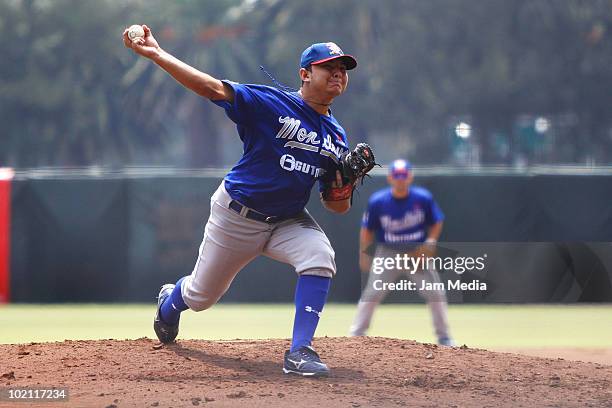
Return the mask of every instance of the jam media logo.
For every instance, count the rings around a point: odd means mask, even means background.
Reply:
[[[316,178],[324,173],[324,169],[318,168],[314,166],[307,163],[296,160],[295,157],[289,154],[286,154],[280,157],[280,167],[287,171],[291,172],[296,171],[301,172],[305,174],[310,174]]]

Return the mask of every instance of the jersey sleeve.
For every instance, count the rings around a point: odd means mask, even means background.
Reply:
[[[371,198],[368,203],[368,207],[364,213],[362,219],[362,227],[367,229],[371,231],[376,231],[381,228],[380,223],[380,217],[377,203]]]
[[[426,215],[426,221],[427,225],[433,225],[443,221],[445,217],[444,214],[434,199],[430,195]]]
[[[252,86],[241,84],[227,80],[223,80],[222,82],[227,85],[231,86],[234,92],[234,99],[233,103],[224,100],[212,101],[215,104],[225,109],[227,116],[235,123],[239,125],[243,125],[252,121],[263,108],[264,102],[263,103],[264,97],[261,91]]]

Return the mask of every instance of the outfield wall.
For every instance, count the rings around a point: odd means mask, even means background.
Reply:
[[[160,285],[191,272],[209,212],[210,197],[222,179],[222,173],[205,171],[159,172],[125,172],[92,174],[51,172],[17,173],[11,184],[10,249],[10,295],[13,302],[153,302]],[[612,175],[530,174],[438,174],[422,172],[414,182],[433,191],[446,216],[442,241],[457,243],[477,243],[496,255],[489,276],[501,295],[494,298],[470,294],[458,298],[451,296],[452,301],[551,302],[612,301]],[[367,181],[355,197],[352,210],[346,215],[335,215],[323,209],[314,194],[308,208],[328,235],[336,251],[338,274],[332,287],[331,300],[353,302],[359,298],[361,283],[357,254],[360,219],[370,194],[386,185],[384,175],[378,175]],[[290,267],[264,258],[255,261],[239,274],[223,301],[256,302],[292,302],[295,276]],[[505,285],[513,286],[511,294],[503,293]],[[402,299],[401,295],[392,295],[391,301]]]

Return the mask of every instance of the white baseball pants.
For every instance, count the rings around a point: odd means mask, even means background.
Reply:
[[[434,270],[424,270],[411,274],[399,269],[392,268],[386,270],[380,275],[374,273],[370,270],[367,283],[359,301],[356,315],[350,328],[349,335],[354,336],[361,336],[365,335],[370,325],[375,309],[384,299],[388,295],[388,290],[375,290],[374,285],[375,280],[379,279],[389,283],[397,281],[401,277],[406,276],[410,281],[415,282],[419,295],[425,299],[429,307],[435,332],[438,339],[451,337],[448,329],[447,305],[446,294],[444,290],[420,290],[424,282],[429,283],[440,282],[439,273]],[[379,246],[376,251],[375,257],[394,257],[397,253]]]
[[[222,297],[239,271],[257,256],[262,255],[292,265],[298,274],[334,277],[336,270],[334,251],[326,235],[306,210],[296,217],[272,224],[246,218],[229,208],[231,200],[223,181],[211,199],[211,212],[206,226],[197,261],[191,275],[183,281],[182,296],[188,307],[195,311],[201,311],[211,307]]]

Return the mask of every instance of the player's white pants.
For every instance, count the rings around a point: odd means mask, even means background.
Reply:
[[[190,276],[184,280],[182,290],[183,299],[189,308],[195,311],[205,310],[215,304],[227,290],[238,272],[257,256],[264,255],[276,260],[292,265],[298,274],[332,277],[336,273],[335,254],[327,237],[318,225],[306,210],[297,217],[273,224],[252,220],[244,217],[228,207],[231,199],[222,182],[220,186],[211,198],[211,213],[205,228],[204,237],[200,246],[198,259]]]
[[[375,290],[374,281],[379,279],[389,283],[397,281],[401,277],[407,277],[408,280],[415,282],[419,295],[425,299],[429,307],[431,314],[435,333],[438,339],[451,337],[448,329],[447,305],[446,294],[444,290],[419,290],[422,286],[423,282],[430,283],[440,283],[439,273],[434,270],[424,270],[411,274],[403,270],[393,268],[387,269],[380,275],[374,273],[370,270],[367,283],[362,294],[357,308],[357,312],[350,329],[349,334],[352,336],[360,336],[365,335],[370,325],[375,309],[384,299],[388,295],[388,290]],[[378,247],[375,257],[394,257],[396,252]]]

